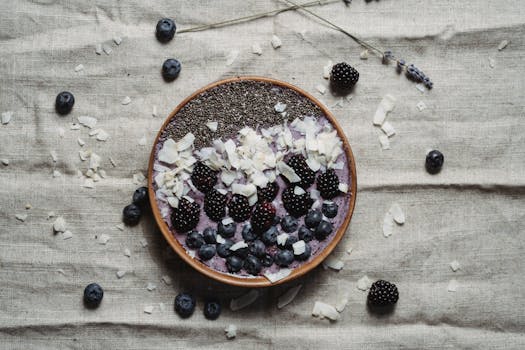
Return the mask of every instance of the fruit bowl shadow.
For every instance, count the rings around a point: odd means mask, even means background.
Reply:
[[[181,102],[169,115],[163,124],[158,133],[152,148],[148,170],[148,191],[153,215],[158,226],[163,235],[175,252],[187,263],[201,273],[220,282],[235,286],[252,288],[257,287],[268,287],[291,281],[306,274],[320,264],[333,250],[344,235],[350,222],[355,206],[357,187],[355,160],[349,143],[341,127],[331,112],[310,94],[295,86],[282,81],[270,78],[254,76],[244,76],[225,79],[212,83],[196,91]],[[293,90],[305,97],[319,107],[336,130],[343,143],[343,148],[346,155],[348,168],[351,179],[349,206],[343,222],[330,242],[319,254],[306,263],[294,269],[288,276],[273,283],[263,276],[255,277],[241,277],[217,271],[204,264],[197,259],[190,256],[172,233],[162,217],[160,210],[157,204],[153,184],[153,167],[155,160],[155,149],[160,137],[167,126],[181,109],[190,101],[203,92],[222,84],[237,82],[246,80],[265,82]]]

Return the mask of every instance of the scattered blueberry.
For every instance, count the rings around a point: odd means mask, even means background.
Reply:
[[[273,259],[272,255],[268,254],[264,254],[263,258],[262,256],[261,259],[261,264],[266,267],[270,267],[274,263],[274,259]]]
[[[292,250],[293,248],[293,244],[297,242],[298,240],[299,239],[295,236],[289,236],[286,241],[284,247],[285,249]]]
[[[322,220],[322,213],[318,210],[312,210],[308,212],[308,213],[305,217],[304,222],[307,228],[313,228],[317,227]]]
[[[305,226],[301,226],[299,229],[298,234],[298,238],[306,242],[310,242],[314,237],[314,231],[313,231]]]
[[[234,251],[233,254],[243,259],[244,259],[248,256],[250,251],[249,252],[249,247],[243,247],[245,248],[240,248]]]
[[[273,226],[266,231],[261,235],[261,239],[264,244],[268,246],[272,246],[276,244],[278,232],[277,227]]]
[[[440,151],[436,150],[432,150],[427,154],[425,164],[426,170],[431,174],[437,174],[441,169],[443,165],[444,161],[444,157],[442,153]]]
[[[204,229],[203,234],[204,241],[209,244],[214,244],[218,242],[216,242],[217,234],[217,230],[211,227],[207,227],[209,228]]]
[[[251,254],[257,257],[262,257],[265,255],[266,251],[266,247],[264,243],[261,240],[257,239],[249,244],[249,248],[250,254]]]
[[[208,260],[210,260],[216,253],[216,248],[214,244],[204,244],[202,245],[201,245],[198,251],[198,254],[201,259],[205,261]]]
[[[243,227],[242,232],[242,236],[245,241],[248,242],[254,241],[257,237],[257,236],[254,232],[250,223],[246,223]]]
[[[233,255],[231,256],[229,256],[226,260],[226,264],[229,271],[230,272],[236,272],[240,271],[243,265],[243,261],[240,257]]]
[[[285,215],[282,219],[280,223],[281,227],[284,232],[289,233],[296,231],[299,225],[298,220],[290,215]]]
[[[164,79],[164,80],[169,82],[175,80],[178,76],[181,70],[181,64],[178,60],[169,58],[165,61],[162,66],[162,75]]]
[[[132,202],[137,205],[141,207],[146,207],[149,202],[148,191],[147,187],[138,187],[133,194],[132,198]]]
[[[84,294],[83,298],[84,302],[87,307],[92,308],[98,307],[101,302],[103,298],[104,293],[102,288],[99,284],[95,283],[90,283],[92,284],[87,285],[84,290]]]
[[[176,30],[176,25],[174,21],[172,19],[168,18],[164,18],[160,20],[159,20],[156,26],[156,36],[159,41],[164,43],[168,42],[172,40],[175,34]]]
[[[221,310],[221,305],[219,301],[217,300],[209,300],[205,302],[205,303],[203,312],[206,319],[211,320],[215,320],[220,316]]]
[[[127,225],[131,225],[132,226],[137,224],[140,220],[142,212],[139,206],[135,204],[131,204],[124,207],[123,212],[123,220]]]
[[[294,253],[289,250],[282,250],[276,253],[274,260],[276,264],[282,267],[286,267],[290,265],[293,262],[294,258]]]
[[[320,241],[325,239],[332,232],[333,228],[332,224],[330,222],[323,220],[318,226],[315,230],[315,237]]]
[[[226,225],[223,224],[222,221],[218,224],[218,228],[217,230],[220,235],[225,238],[229,238],[233,237],[236,231],[236,224],[233,222]]]
[[[334,218],[337,214],[338,210],[338,206],[335,202],[329,201],[325,201],[322,205],[322,213],[328,218]]]
[[[191,295],[186,293],[182,293],[178,295],[177,295],[175,299],[175,310],[179,315],[179,316],[183,318],[187,318],[191,316],[193,313],[196,305],[196,301],[194,297]]]
[[[304,261],[308,259],[311,255],[311,248],[309,244],[307,242],[305,245],[305,250],[302,254],[298,255],[295,256],[296,259],[302,261]]]
[[[229,248],[235,243],[231,240],[227,239],[226,238],[225,243],[219,244],[217,246],[217,253],[220,257],[225,258],[229,257],[233,253]]]
[[[281,219],[281,217],[276,215],[274,218],[273,223],[274,226],[276,226],[280,223]]]
[[[249,274],[254,275],[258,275],[262,268],[262,266],[260,260],[256,257],[252,255],[248,255],[245,261],[244,262],[244,268]]]
[[[198,231],[194,230],[187,235],[185,242],[189,249],[199,249],[205,242],[203,237]]]
[[[55,103],[55,108],[58,114],[65,115],[70,113],[72,109],[75,102],[74,96],[70,92],[64,91],[57,95]]]

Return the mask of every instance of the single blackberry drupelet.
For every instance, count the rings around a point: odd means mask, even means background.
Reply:
[[[320,192],[322,198],[327,199],[331,199],[335,197],[340,194],[339,187],[339,180],[334,170],[329,168],[327,171],[319,175],[317,179],[317,188]]]
[[[279,187],[276,181],[271,183],[268,183],[266,187],[262,188],[257,187],[257,193],[258,201],[262,203],[263,202],[271,202],[274,200],[278,193]]]
[[[179,201],[179,208],[174,208],[172,212],[171,219],[173,227],[180,233],[184,233],[189,231],[196,227],[199,221],[200,207],[198,203],[194,202],[190,202],[184,198]]]
[[[221,194],[218,190],[212,189],[206,193],[204,200],[204,210],[208,217],[212,220],[216,222],[220,221],[226,214],[226,205],[227,199],[226,195]]]
[[[294,192],[294,187],[289,187],[284,191],[282,195],[282,199],[283,205],[289,214],[295,217],[299,217],[305,215],[314,203],[308,192],[301,195],[296,195]]]
[[[251,222],[252,228],[255,232],[260,233],[265,231],[272,226],[273,222],[276,212],[276,208],[269,202],[264,202],[256,205],[253,213],[251,218]]]
[[[238,194],[234,194],[230,200],[228,204],[228,208],[229,214],[235,222],[241,222],[246,220],[250,217],[251,209],[249,203],[248,198],[242,195]]]
[[[304,156],[299,154],[293,156],[287,161],[287,165],[289,165],[301,179],[301,181],[294,184],[306,189],[314,183],[315,179],[315,173],[308,165]]]
[[[331,83],[334,88],[341,90],[349,90],[358,82],[359,78],[359,72],[354,68],[345,62],[341,62],[333,66],[331,71],[330,78]]]
[[[212,189],[217,182],[217,173],[207,166],[201,162],[198,162],[194,168],[191,176],[191,180],[194,186],[199,190],[204,193],[205,193]]]
[[[398,301],[399,295],[396,285],[384,280],[379,280],[374,282],[370,288],[369,293],[367,299],[369,304],[373,306],[382,306],[393,305]]]

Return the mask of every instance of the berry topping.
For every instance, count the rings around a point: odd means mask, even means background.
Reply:
[[[332,199],[340,193],[339,188],[339,180],[334,170],[330,169],[325,172],[319,175],[317,179],[317,188],[320,192],[322,198],[327,199]]]
[[[191,180],[194,186],[200,191],[205,193],[212,189],[217,182],[217,173],[207,166],[201,162],[198,162],[194,168],[191,176]]]
[[[228,204],[229,215],[237,222],[241,222],[246,220],[250,217],[251,209],[249,203],[248,198],[242,195],[238,194],[234,194],[230,200]]]
[[[176,25],[174,21],[172,19],[168,18],[164,18],[160,20],[159,20],[156,26],[156,36],[159,41],[164,43],[168,42],[173,39],[174,36],[176,31]]]
[[[338,210],[338,206],[336,203],[329,201],[325,201],[322,205],[322,213],[328,218],[334,218],[337,214]]]
[[[435,174],[439,172],[440,172],[444,162],[444,157],[442,153],[440,151],[436,150],[432,150],[427,154],[425,164],[426,170],[431,174]]]
[[[199,249],[202,245],[206,244],[203,237],[199,232],[194,230],[189,233],[186,238],[185,242],[189,249]]]
[[[399,295],[397,287],[393,284],[387,281],[382,280],[378,280],[371,285],[367,299],[369,304],[375,306],[382,306],[393,305],[398,301]]]
[[[299,229],[298,234],[299,239],[305,241],[305,242],[309,242],[314,239],[314,231],[313,231],[305,226],[301,226]]]
[[[243,226],[242,231],[242,236],[245,241],[248,242],[254,241],[257,237],[257,236],[254,232],[251,226],[251,224],[247,223]]]
[[[226,258],[232,255],[233,252],[230,249],[231,245],[232,247],[234,243],[232,240],[227,239],[226,238],[225,243],[219,244],[217,246],[217,253],[220,257],[225,258]]]
[[[249,244],[249,253],[253,255],[260,258],[264,256],[266,252],[266,247],[264,243],[260,240],[255,240]]]
[[[320,241],[325,239],[332,232],[333,228],[332,224],[330,222],[323,220],[318,226],[315,230],[315,237]]]
[[[199,248],[198,253],[199,257],[204,261],[209,260],[216,254],[216,248],[214,244],[204,244]]]
[[[284,249],[292,250],[293,248],[293,244],[297,242],[298,240],[298,238],[294,236],[289,236],[286,240],[284,245]]]
[[[269,228],[270,228],[273,222],[276,212],[276,208],[269,202],[264,202],[256,205],[253,213],[251,219],[251,225],[255,232],[263,232]]]
[[[258,275],[262,268],[262,266],[260,260],[256,257],[252,255],[248,255],[245,261],[244,262],[244,266],[243,266],[246,271],[247,272],[252,275]]]
[[[332,68],[330,76],[330,81],[334,88],[340,90],[349,90],[358,82],[359,78],[359,72],[355,68],[344,62],[340,62],[342,63],[335,64]]]
[[[272,256],[273,255],[268,254],[263,254],[265,255],[261,257],[261,264],[265,267],[269,267],[274,264],[274,260]]]
[[[85,287],[84,292],[83,298],[84,302],[87,307],[92,308],[98,307],[101,302],[103,298],[104,293],[102,288],[99,284],[95,283],[91,283]]]
[[[268,183],[266,187],[262,188],[257,187],[257,193],[258,201],[261,202],[272,202],[275,198],[277,195],[279,188],[277,182],[271,182],[273,183]]]
[[[243,260],[239,257],[235,255],[231,255],[233,256],[229,256],[226,260],[226,264],[229,272],[236,272],[240,271],[243,266]]]
[[[266,231],[261,235],[261,241],[267,246],[272,246],[276,244],[277,240],[278,231],[276,227],[272,226]]]
[[[284,207],[290,215],[295,217],[299,217],[306,214],[313,204],[313,200],[307,192],[300,195],[294,194],[294,187],[289,187],[284,191],[282,195],[282,199]]]
[[[191,202],[184,198],[179,201],[179,208],[174,208],[172,212],[171,221],[174,228],[180,233],[184,233],[189,231],[196,227],[199,221],[200,209],[199,204],[195,202]]]
[[[233,254],[243,259],[245,259],[249,254],[249,247],[241,247],[243,248],[239,248],[234,251]]]
[[[296,231],[299,225],[298,220],[295,218],[289,215],[288,215],[284,217],[283,218],[280,223],[281,227],[284,232],[289,233]]]
[[[287,165],[289,165],[301,179],[301,181],[297,183],[294,183],[294,185],[297,185],[306,189],[314,183],[315,179],[315,172],[311,170],[311,169],[308,165],[304,156],[300,154],[292,156],[287,162]]]
[[[149,204],[148,191],[147,187],[138,187],[134,192],[132,198],[132,202],[137,205],[144,208],[145,207]]]
[[[274,260],[276,264],[282,267],[286,267],[290,265],[293,261],[294,259],[294,255],[292,251],[288,250],[280,250],[275,256]]]
[[[205,194],[204,203],[204,210],[208,217],[212,220],[217,222],[221,220],[226,214],[226,207],[227,197],[215,189],[211,189]]]
[[[218,242],[216,242],[217,236],[217,230],[211,227],[207,227],[209,228],[204,229],[203,233],[203,237],[206,243],[210,244],[214,244]]]
[[[280,224],[281,218],[281,217],[276,215],[274,218],[273,222],[273,226],[276,226]]]
[[[300,261],[304,261],[308,259],[311,255],[311,248],[309,244],[305,244],[305,251],[302,253],[298,255],[295,255],[295,258]]]
[[[317,227],[322,220],[323,217],[321,212],[318,210],[312,210],[308,212],[304,219],[305,226],[309,228],[313,228]]]
[[[196,305],[196,301],[194,297],[191,295],[186,293],[182,293],[178,295],[177,295],[175,299],[175,310],[179,316],[183,318],[187,318],[191,316],[193,313]]]
[[[169,82],[175,80],[178,76],[181,70],[181,64],[178,60],[169,58],[165,61],[162,66],[162,75],[165,81]]]
[[[123,221],[128,225],[132,226],[137,224],[140,220],[142,212],[139,206],[135,204],[131,204],[124,207],[123,212]]]
[[[229,238],[233,237],[236,231],[236,223],[232,222],[225,224],[221,221],[218,225],[218,234],[225,238]]]
[[[221,305],[219,301],[217,300],[210,300],[205,302],[204,308],[203,312],[206,319],[211,320],[215,320],[220,316],[221,310]]]
[[[74,95],[69,92],[66,91],[59,93],[56,98],[55,104],[55,108],[58,114],[65,115],[70,113],[72,109],[75,102]]]

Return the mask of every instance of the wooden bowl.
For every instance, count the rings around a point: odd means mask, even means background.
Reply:
[[[342,129],[330,111],[310,94],[297,87],[285,82],[265,77],[251,76],[243,76],[216,81],[196,91],[180,103],[170,114],[159,131],[156,138],[151,152],[148,170],[148,189],[151,206],[154,217],[164,237],[180,257],[199,272],[218,281],[232,285],[244,287],[268,287],[293,280],[305,274],[320,264],[333,250],[344,235],[349,224],[355,207],[357,184],[355,161],[351,148]],[[337,131],[338,135],[342,141],[348,162],[348,167],[351,178],[350,201],[346,217],[333,238],[325,248],[312,260],[296,268],[286,277],[273,283],[263,276],[257,277],[239,277],[217,271],[211,268],[190,256],[169,229],[162,217],[156,201],[155,191],[153,189],[153,167],[155,159],[155,148],[162,133],[168,124],[184,105],[201,93],[214,87],[223,84],[243,80],[252,80],[266,82],[291,89],[306,97],[319,107]]]

